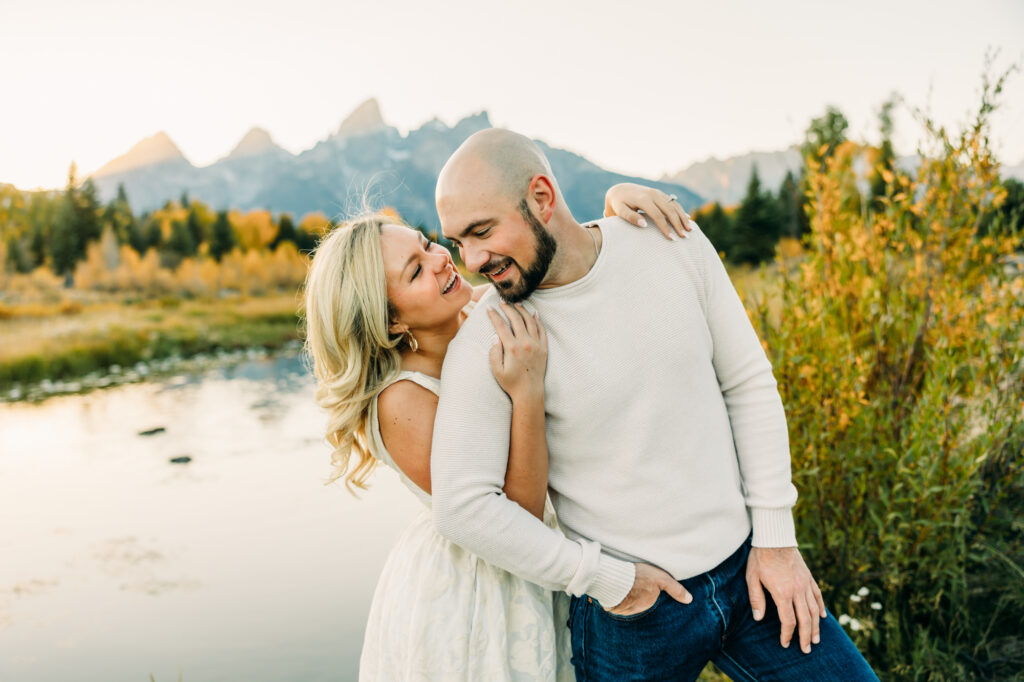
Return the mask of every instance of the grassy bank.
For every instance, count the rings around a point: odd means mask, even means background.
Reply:
[[[169,357],[186,357],[198,354],[252,348],[274,349],[299,338],[298,301],[293,295],[275,297],[222,300],[182,300],[173,298],[128,305],[113,302],[88,305],[60,304],[50,306],[8,307],[0,321],[0,391],[6,392],[17,386],[36,383],[45,380],[60,381]]]
[[[277,296],[221,299],[186,299],[171,297],[141,301],[124,301],[111,295],[87,297],[10,305],[0,302],[0,399],[18,399],[24,395],[22,388],[42,382],[67,382],[91,375],[101,375],[168,358],[185,358],[205,354],[260,348],[274,350],[299,339],[298,294],[282,294]],[[744,299],[762,297],[770,291],[774,269],[770,266],[767,279],[757,270],[746,267],[730,268],[730,275]]]

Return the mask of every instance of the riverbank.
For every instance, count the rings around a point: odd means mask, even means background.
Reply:
[[[0,323],[0,400],[8,401],[68,392],[139,380],[154,372],[165,372],[187,359],[200,365],[299,345],[300,334],[298,312],[299,300],[295,295],[211,300],[184,300],[173,298],[129,304],[106,302],[84,305],[73,303],[50,306],[7,307]]]
[[[149,376],[225,363],[287,348],[297,352],[301,341],[298,312],[301,297],[298,293],[261,297],[233,297],[221,299],[185,299],[174,297],[141,301],[81,298],[0,306],[0,402],[41,399],[50,395],[69,393],[142,380]],[[773,266],[769,266],[767,279],[761,271],[747,267],[730,267],[730,277],[743,298],[776,294],[766,283],[774,280]]]

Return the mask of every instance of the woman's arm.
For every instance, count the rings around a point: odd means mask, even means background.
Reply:
[[[692,230],[690,217],[678,202],[675,197],[659,190],[632,183],[619,183],[608,189],[605,199],[605,217],[616,215],[640,227],[647,227],[645,216],[653,220],[657,228],[667,239],[674,239],[676,235],[686,238],[686,232]]]
[[[509,457],[503,489],[507,496],[539,519],[543,520],[548,480],[548,452],[546,440],[544,400],[544,374],[546,367],[547,345],[546,332],[535,315],[530,315],[521,304],[512,305],[500,303],[508,319],[507,323],[494,309],[487,310],[498,333],[498,343],[491,349],[490,358],[492,371],[501,388],[509,395],[513,404]]]
[[[385,388],[378,397],[378,420],[382,438],[386,448],[400,470],[425,492],[431,494],[430,467],[430,454],[434,420],[436,415],[438,399],[433,392],[411,381],[398,381]]]
[[[546,333],[535,316],[531,316],[519,303],[514,306],[500,303],[510,322],[505,321],[493,309],[488,311],[498,332],[500,342],[491,349],[491,367],[499,384],[513,401],[509,458],[503,490],[509,498],[542,520],[547,495],[548,453],[546,442],[543,381],[546,364],[547,342]],[[419,487],[430,494],[430,451],[438,400],[435,394],[413,382],[400,380],[383,390],[378,398],[378,420],[384,444],[398,467]]]

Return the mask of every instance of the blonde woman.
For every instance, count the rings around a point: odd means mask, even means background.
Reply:
[[[360,681],[444,680],[537,681],[573,680],[564,598],[486,563],[440,536],[434,529],[430,513],[430,447],[442,363],[448,345],[483,288],[474,291],[459,274],[447,250],[390,217],[369,214],[333,230],[316,249],[305,288],[307,346],[317,381],[317,401],[328,412],[328,435],[337,477],[361,489],[378,461],[392,467],[425,507],[390,552],[375,591],[360,661]],[[505,316],[489,311],[499,338],[491,353],[492,372],[514,406],[504,494],[556,528],[547,500],[547,451],[544,427],[544,374],[547,344],[543,324],[521,306],[502,305]],[[615,185],[606,195],[606,210],[643,225],[642,209],[663,233],[688,229],[685,212],[662,192],[633,185]],[[655,200],[668,207],[663,214]]]

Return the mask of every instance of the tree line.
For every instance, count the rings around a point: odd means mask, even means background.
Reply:
[[[73,163],[64,191],[25,192],[8,185],[0,185],[0,251],[5,252],[0,268],[11,273],[28,273],[44,266],[71,282],[76,265],[87,258],[89,244],[103,242],[108,249],[126,245],[142,256],[152,249],[159,255],[160,267],[175,269],[184,259],[209,258],[219,263],[231,251],[274,250],[283,243],[292,243],[300,253],[310,253],[319,239],[334,223],[321,213],[308,214],[297,224],[288,213],[275,217],[267,210],[245,212],[216,210],[184,193],[178,200],[169,200],[160,209],[135,215],[122,184],[112,200],[103,205],[91,177],[80,183]],[[846,141],[849,124],[841,110],[829,106],[823,116],[811,120],[801,146],[805,166],[797,173],[789,171],[777,191],[764,186],[755,166],[742,201],[733,207],[714,202],[693,212],[703,231],[731,263],[758,264],[772,259],[780,238],[802,239],[809,231],[809,206],[813,198],[808,190],[808,171],[819,172]],[[877,115],[881,142],[877,147],[861,146],[862,160],[871,170],[867,177],[855,182],[843,193],[849,209],[864,215],[881,211],[892,197],[893,177],[901,177],[892,144],[893,113],[898,101],[894,95],[882,105]],[[1001,181],[1005,196],[1000,209],[986,216],[981,232],[1018,233],[1024,225],[1024,184],[1014,179]]]
[[[135,215],[122,184],[112,200],[103,205],[91,177],[79,183],[76,167],[72,164],[64,191],[26,192],[9,185],[0,185],[0,237],[6,256],[0,268],[13,273],[29,273],[40,267],[48,267],[57,275],[69,277],[87,256],[89,244],[98,243],[129,247],[141,257],[151,250],[158,254],[161,267],[174,269],[185,259],[203,257],[219,262],[232,251],[275,250],[283,243],[291,243],[299,252],[308,253],[314,248],[320,236],[334,225],[323,213],[308,214],[298,223],[287,213],[274,217],[269,211],[259,210],[247,212],[215,210],[184,192],[178,200],[169,200],[160,209]]]
[[[757,264],[773,259],[778,241],[785,237],[802,239],[810,232],[809,207],[814,198],[809,189],[808,175],[824,169],[839,147],[848,141],[849,123],[842,111],[830,105],[823,116],[811,120],[800,148],[805,163],[798,173],[788,171],[780,187],[774,191],[764,186],[755,166],[742,201],[737,205],[728,207],[715,202],[700,208],[693,215],[703,231],[728,261],[737,264]],[[877,115],[881,142],[877,147],[865,146],[861,148],[862,160],[870,172],[859,182],[852,180],[844,190],[844,209],[864,216],[881,212],[893,197],[893,187],[899,187],[901,183],[892,181],[906,175],[897,165],[892,141],[894,112],[899,99],[894,95],[882,104]],[[1024,224],[1024,183],[1012,178],[1002,180],[1005,197],[999,209],[984,216],[980,231],[1020,234]]]

